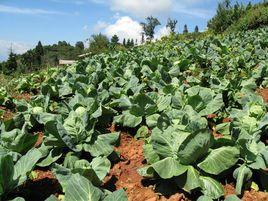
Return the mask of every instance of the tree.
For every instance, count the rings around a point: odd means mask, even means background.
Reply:
[[[126,39],[124,37],[123,42],[123,46],[126,47]]]
[[[4,69],[4,73],[10,75],[8,74],[14,73],[17,69],[18,65],[17,67],[17,58],[16,54],[15,54],[11,51],[9,55],[9,57],[5,64]]]
[[[84,43],[82,41],[78,41],[77,43],[76,41],[75,48],[82,51],[83,51],[85,47],[84,48]]]
[[[4,62],[1,62],[0,65],[0,72],[3,73],[4,69]]]
[[[25,53],[21,55],[21,62],[25,69],[29,71],[33,70],[32,69],[32,67],[34,60],[34,51],[32,50],[30,50]]]
[[[236,4],[235,4],[233,9],[232,20],[236,21],[241,17],[242,13],[242,9],[238,3],[237,1]]]
[[[116,35],[114,35],[111,39],[111,44],[115,46],[116,45],[119,43],[119,37]]]
[[[221,33],[226,30],[229,26],[236,22],[243,14],[246,10],[247,9],[243,6],[240,6],[237,2],[233,7],[230,0],[224,0],[218,4],[216,15],[208,22],[208,28],[212,30],[216,33]]]
[[[173,20],[170,18],[169,17],[167,23],[166,28],[169,28],[171,32],[171,33],[175,33],[176,26],[178,22],[177,20]]]
[[[127,42],[126,47],[129,47],[127,48],[131,47],[131,43],[130,39],[127,39]]]
[[[42,56],[44,55],[44,51],[41,41],[39,41],[35,49],[35,57],[34,55],[35,59],[35,64],[38,65],[39,68],[42,64]]]
[[[199,33],[199,27],[197,26],[195,26],[195,31],[193,32],[198,33]]]
[[[54,66],[58,66],[59,62],[58,56],[56,54],[53,59]]]
[[[92,35],[90,39],[89,40],[89,46],[88,50],[93,54],[95,54],[104,53],[109,51],[109,47],[110,43],[108,37],[100,33],[101,34]]]
[[[145,33],[143,32],[141,33],[142,37],[141,40],[141,44],[144,44],[145,40]]]
[[[132,48],[133,47],[135,46],[134,41],[134,39],[131,39],[131,44],[130,42]]]
[[[69,44],[65,41],[59,41],[58,44],[58,46],[67,46]]]
[[[141,25],[143,29],[144,34],[148,37],[146,38],[151,41],[154,37],[155,31],[156,26],[161,25],[161,24],[158,19],[153,17],[154,16],[151,16],[146,18],[146,23],[142,22]]]
[[[187,34],[189,31],[188,32],[188,27],[185,23],[184,27],[183,34]]]
[[[250,10],[252,8],[252,4],[253,3],[249,2],[246,8],[246,10]]]

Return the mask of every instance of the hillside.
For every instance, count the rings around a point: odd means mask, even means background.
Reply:
[[[24,96],[13,96],[2,89],[0,93],[1,114],[2,112],[0,143],[0,172],[6,172],[6,166],[11,174],[5,174],[4,182],[0,179],[1,189],[0,194],[3,199],[12,199],[16,197],[22,197],[27,200],[53,200],[62,199],[66,201],[101,200],[145,200],[240,200],[267,200],[267,178],[268,158],[267,136],[268,122],[267,104],[260,94],[267,98],[268,78],[268,27],[251,31],[234,33],[223,36],[211,36],[203,39],[179,41],[170,39],[134,48],[128,51],[119,51],[97,55],[83,60],[67,68],[54,69],[46,74],[31,76],[17,82],[26,84],[18,84],[18,89]]]
[[[214,17],[208,21],[208,28],[213,32],[218,34],[227,33],[231,33],[239,31],[243,31],[252,30],[263,27],[268,25],[268,15],[267,17],[268,2],[265,0],[258,3],[253,4],[250,2],[246,5],[243,3],[239,3],[238,1],[234,2],[229,0],[223,0],[219,2],[216,13]]]
[[[257,29],[257,28],[264,27],[268,25],[268,3],[262,3],[264,4],[255,5],[251,8],[243,15],[239,18],[237,22],[233,23],[227,30],[227,32],[242,31]]]

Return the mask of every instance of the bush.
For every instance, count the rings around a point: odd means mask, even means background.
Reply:
[[[215,16],[210,20],[208,21],[208,25],[207,25],[209,29],[216,33],[223,33],[227,28],[238,20],[242,16],[246,13],[247,9],[243,4],[239,4],[237,3],[233,6],[231,5],[231,1],[229,0],[224,0],[218,4],[217,12]]]
[[[247,6],[242,4],[236,3],[233,7],[230,0],[225,0],[220,2],[218,6],[216,15],[208,22],[208,28],[215,33],[220,33],[236,31],[244,31],[254,29],[268,25],[268,2],[264,1],[263,3],[256,4],[252,6],[250,2]]]
[[[257,5],[252,8],[241,18],[234,24],[231,25],[227,30],[227,32],[238,31],[244,31],[254,29],[256,29],[260,27],[267,26],[268,24],[268,5],[266,4],[259,4],[261,5]]]

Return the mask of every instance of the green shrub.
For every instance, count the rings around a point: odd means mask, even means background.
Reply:
[[[268,5],[266,4],[261,4],[256,6],[255,6],[251,9],[241,18],[234,24],[230,26],[227,30],[227,32],[238,31],[244,31],[254,29],[256,29],[260,27],[267,26],[268,24]]]

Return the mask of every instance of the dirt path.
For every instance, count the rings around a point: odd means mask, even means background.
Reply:
[[[115,190],[123,188],[126,190],[128,197],[128,201],[184,201],[184,195],[177,193],[168,198],[160,195],[154,191],[154,186],[150,185],[147,187],[142,184],[143,179],[144,178],[137,173],[137,169],[145,165],[143,163],[144,159],[143,154],[143,149],[142,147],[144,143],[142,140],[136,140],[130,135],[122,133],[119,147],[115,148],[115,151],[119,152],[122,160],[118,163],[114,165],[110,171],[109,175],[106,177],[104,186],[110,188],[114,188],[110,190]]]

